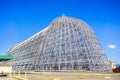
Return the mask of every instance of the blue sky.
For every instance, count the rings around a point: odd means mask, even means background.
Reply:
[[[0,53],[1,55],[5,55],[8,49],[13,45],[21,42],[25,40],[46,27],[48,26],[53,19],[60,16],[64,13],[66,16],[70,16],[78,18],[88,23],[95,32],[109,60],[112,60],[117,63],[120,63],[120,4],[119,0],[0,0],[0,45]]]

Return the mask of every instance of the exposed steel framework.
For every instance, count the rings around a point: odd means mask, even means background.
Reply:
[[[111,70],[109,63],[105,54],[97,39],[95,34],[91,28],[84,22],[78,19],[70,17],[63,16],[53,20],[53,21],[48,27],[41,31],[36,34],[30,38],[19,44],[14,46],[9,49],[8,54],[13,55],[14,57],[14,59],[8,62],[11,63],[14,70],[25,70],[44,71],[73,71],[75,70],[80,71],[84,71],[103,72],[110,72]]]

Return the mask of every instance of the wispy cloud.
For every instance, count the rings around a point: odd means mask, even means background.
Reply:
[[[110,44],[109,46],[108,44],[108,48],[113,49],[117,48],[116,47],[116,45]]]

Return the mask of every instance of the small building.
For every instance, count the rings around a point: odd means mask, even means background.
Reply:
[[[13,59],[13,56],[9,55],[0,55],[0,72],[1,74],[6,73],[10,73],[12,70],[12,66],[5,61],[7,61]]]
[[[110,61],[111,68],[114,69],[116,68],[116,64],[112,61]]]
[[[12,72],[12,66],[8,65],[0,65],[0,73],[8,73]]]

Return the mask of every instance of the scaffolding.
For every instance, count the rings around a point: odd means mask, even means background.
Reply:
[[[86,23],[79,19],[70,17],[63,16],[55,19],[54,19],[48,27],[34,35],[30,38],[21,43],[14,46],[9,49],[8,54],[14,56],[14,59],[9,61],[12,65],[13,70],[25,70],[44,71],[83,71],[88,72],[86,71],[97,72],[111,72],[111,69],[107,58],[100,44],[97,39],[95,34],[91,28]]]

